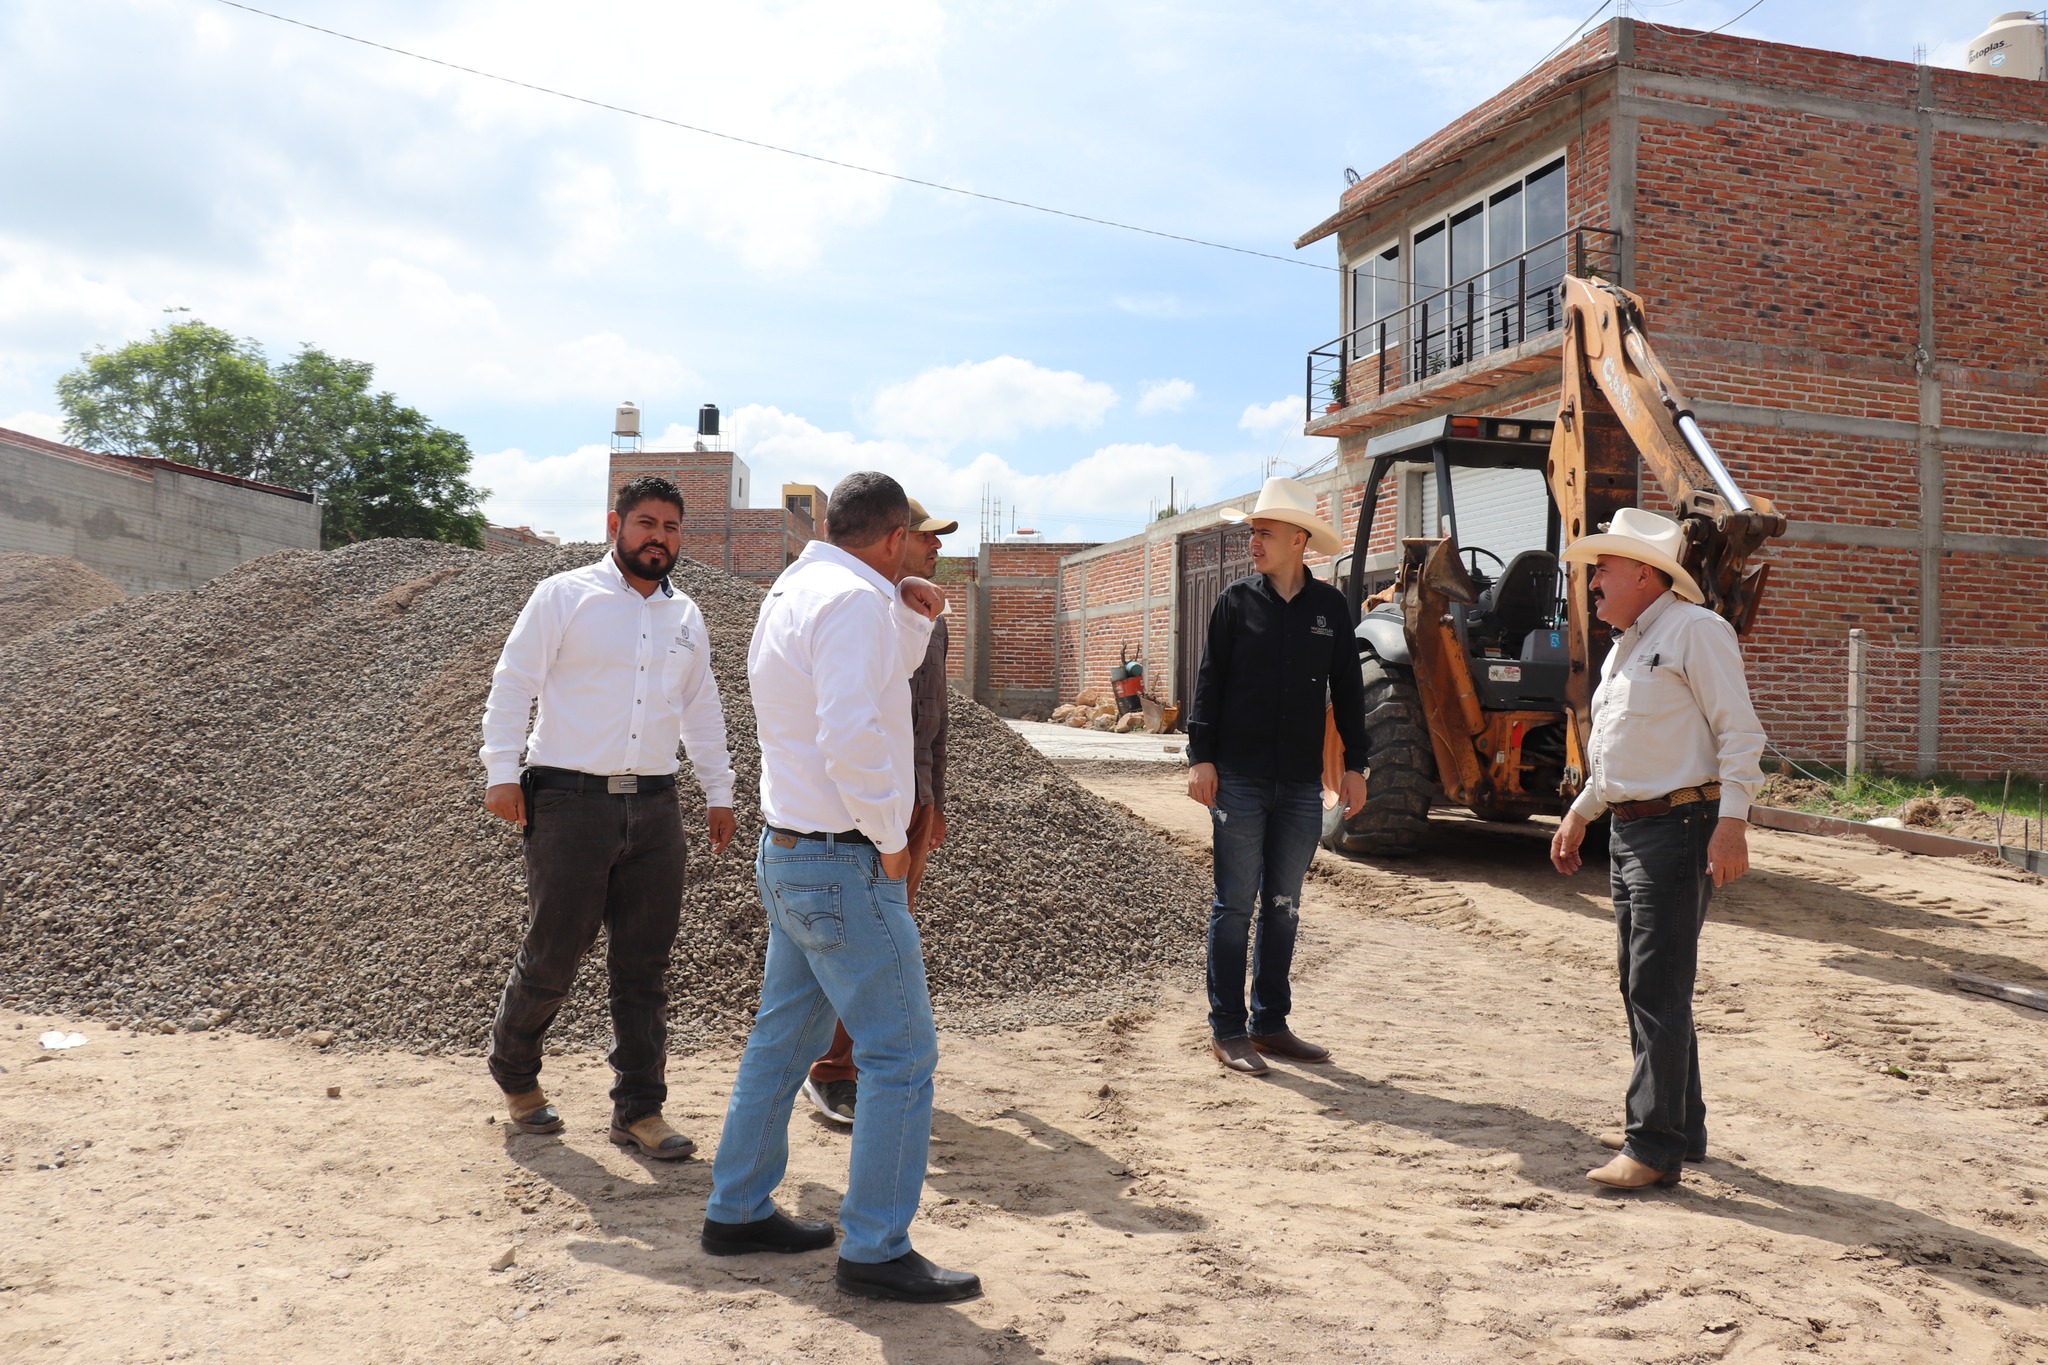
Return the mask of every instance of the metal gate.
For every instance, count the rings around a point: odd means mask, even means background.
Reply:
[[[1248,526],[1223,524],[1179,537],[1178,630],[1174,695],[1182,708],[1183,726],[1192,707],[1195,682],[1200,667],[1210,614],[1224,586],[1252,572]]]

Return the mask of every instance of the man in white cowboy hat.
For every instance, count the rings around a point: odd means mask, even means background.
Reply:
[[[1575,873],[1587,823],[1611,811],[1611,892],[1616,908],[1620,983],[1628,1014],[1634,1063],[1626,1100],[1627,1128],[1601,1138],[1620,1153],[1588,1179],[1623,1190],[1678,1184],[1683,1161],[1705,1158],[1706,1126],[1692,1009],[1699,940],[1713,890],[1747,871],[1746,816],[1763,780],[1759,762],[1766,740],[1750,699],[1735,629],[1704,605],[1698,584],[1679,562],[1684,533],[1678,523],[1642,508],[1619,510],[1606,533],[1583,536],[1563,552],[1565,562],[1590,564],[1595,613],[1617,631],[1592,702],[1587,781],[1554,835],[1550,858],[1561,874]]]
[[[1251,512],[1224,511],[1224,520],[1250,523],[1250,551],[1256,573],[1225,586],[1211,613],[1189,721],[1190,796],[1211,810],[1215,892],[1207,938],[1207,983],[1213,1054],[1227,1069],[1247,1074],[1266,1074],[1265,1054],[1306,1062],[1327,1061],[1328,1049],[1297,1037],[1289,1027],[1291,961],[1296,939],[1300,890],[1322,829],[1322,767],[1326,706],[1333,709],[1346,760],[1341,793],[1347,817],[1364,805],[1367,752],[1363,684],[1348,606],[1342,593],[1306,572],[1305,552],[1334,555],[1341,545],[1336,531],[1316,514],[1314,496],[1297,480],[1268,478]],[[1245,991],[1247,953],[1255,908],[1258,921],[1248,1016]]]

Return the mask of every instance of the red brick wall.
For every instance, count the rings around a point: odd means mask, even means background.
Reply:
[[[1920,314],[1920,72],[1911,65],[1636,24],[1617,81],[1649,97],[1635,112],[1629,286],[1644,297],[1653,341],[1694,400],[1832,419],[1874,434],[1815,433],[1721,420],[1703,424],[1740,483],[1802,525],[1835,526],[1837,535],[1903,538],[1899,548],[1786,543],[1767,548],[1774,584],[1746,652],[1758,705],[1776,745],[1801,758],[1842,761],[1848,631],[1864,629],[1884,664],[1874,692],[1872,738],[1882,760],[1910,763],[1917,735],[1921,556],[1910,540],[1920,527]],[[2048,121],[2048,84],[1932,71],[1937,130],[1931,136],[1935,334],[1931,364],[1943,427],[2031,434],[2008,449],[1944,448],[1943,534],[2047,539],[2036,493],[2048,483],[2048,453],[2028,449],[2048,427],[2048,162],[2048,140],[1953,119]],[[2048,713],[2032,664],[1999,659],[2012,648],[2048,650],[2048,561],[1952,546],[1941,557],[1941,767],[1980,774],[2013,765],[2048,772]],[[1504,125],[1496,147],[1477,145],[1474,132],[1568,71],[1617,58],[1619,28],[1609,25],[1343,194],[1341,208],[1362,212],[1354,233],[1377,238],[1422,202],[1411,186],[1436,163],[1460,156],[1456,182],[1439,179],[1428,203],[1478,187],[1535,144]],[[1098,682],[1122,643],[1142,636],[1137,546],[1087,560],[1087,622],[1061,622],[1061,694]],[[1571,222],[1609,224],[1613,100],[1589,85],[1586,122],[1568,140]],[[1463,396],[1456,411],[1519,414],[1555,405],[1556,385],[1530,390]],[[1350,486],[1337,499],[1348,546],[1365,473],[1360,436],[1345,440]],[[1394,550],[1399,529],[1389,484],[1370,549]],[[1153,610],[1153,654],[1171,666],[1162,608]],[[1078,563],[1062,572],[1068,609],[1083,601]],[[1156,595],[1173,593],[1171,555],[1154,569]],[[1688,106],[1682,118],[1661,110],[1658,100]],[[1644,503],[1666,505],[1646,477]],[[1411,418],[1389,413],[1381,430]]]
[[[980,562],[975,556],[941,556],[934,579],[949,603],[948,627],[949,631],[948,682],[957,689],[972,693],[973,681],[970,673],[975,622],[974,588]]]
[[[1149,543],[1140,542],[1061,565],[1061,602],[1063,618],[1085,605],[1088,620],[1064,619],[1060,622],[1059,698],[1068,702],[1081,690],[1107,687],[1110,669],[1125,656],[1145,664],[1148,692],[1169,700],[1174,683],[1173,599],[1177,588],[1175,537],[1163,534]]]
[[[1005,714],[1048,713],[1057,696],[1055,610],[1061,557],[1092,547],[1081,543],[1036,542],[1021,544],[995,544],[982,547],[984,573],[978,584],[986,618],[977,625],[987,655],[982,663],[983,699]],[[1040,579],[1044,582],[1013,583],[1005,579]]]

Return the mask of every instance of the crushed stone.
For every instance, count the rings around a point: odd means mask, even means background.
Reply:
[[[126,594],[118,585],[73,557],[22,552],[0,552],[0,648],[57,624],[125,600]]]
[[[159,1032],[203,1023],[269,1035],[332,1034],[335,1045],[479,1051],[523,927],[524,881],[519,834],[483,810],[478,728],[492,665],[517,612],[541,577],[594,560],[602,547],[582,545],[489,556],[429,541],[375,541],[331,552],[289,551],[252,562],[192,591],[144,595],[23,639],[0,654],[0,1004],[19,1011],[84,1016]],[[984,708],[955,694],[951,711],[948,839],[933,856],[918,906],[934,1000],[950,1027],[994,1027],[1094,1016],[1148,997],[1162,971],[1198,965],[1209,892],[1206,868],[1126,811],[1085,791]],[[670,973],[672,1045],[688,1049],[741,1034],[756,1004],[766,932],[753,879],[759,760],[743,660],[762,590],[687,559],[674,576],[706,614],[738,780],[736,845],[714,860],[702,842],[702,798],[690,780],[679,784],[692,844],[682,921]],[[609,1037],[601,955],[591,954],[550,1040],[562,1046],[602,1045]]]

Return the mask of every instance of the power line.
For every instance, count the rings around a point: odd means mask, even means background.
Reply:
[[[470,67],[255,7],[240,0],[216,0],[224,6],[362,46],[510,86],[762,150],[934,190],[1082,222],[1317,270],[1341,272],[1341,268],[1088,215],[869,167],[692,124],[597,99]]]
[[[1708,30],[1708,34],[1718,33],[1744,18],[1762,5],[1766,0],[1755,0],[1750,6],[1729,20],[1713,29]]]

